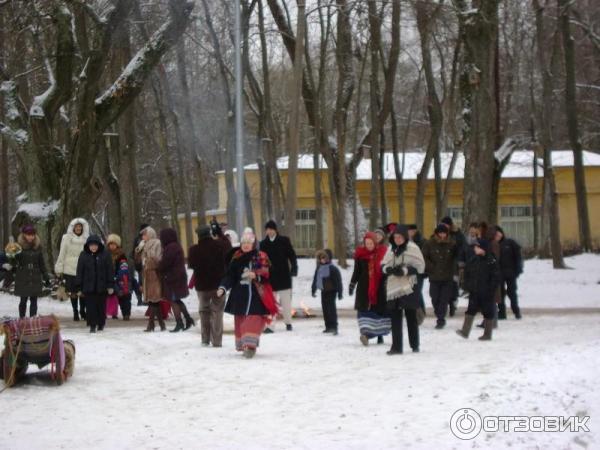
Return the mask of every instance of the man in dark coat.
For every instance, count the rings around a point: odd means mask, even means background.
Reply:
[[[468,338],[477,312],[481,312],[484,317],[484,333],[479,340],[491,340],[495,314],[495,291],[500,281],[500,275],[498,263],[490,247],[489,242],[483,239],[474,238],[465,255],[464,286],[469,293],[469,302],[462,329],[456,331],[461,337]]]
[[[453,290],[451,298],[449,302],[449,314],[451,318],[455,315],[459,294],[459,272],[464,266],[465,256],[467,249],[465,236],[459,228],[455,226],[451,217],[447,216],[440,220],[442,224],[446,225],[449,231],[450,239],[454,241],[456,245],[456,258],[455,271],[453,279]]]
[[[454,278],[455,271],[457,247],[455,242],[449,238],[449,233],[447,228],[444,224],[440,224],[435,229],[434,235],[423,245],[423,255],[426,265],[425,270],[429,277],[430,283],[430,294],[435,313],[437,320],[436,329],[440,329],[444,328],[446,321],[445,317],[454,292]]]
[[[189,329],[195,323],[182,299],[189,295],[187,274],[183,249],[178,241],[176,229],[171,228],[167,228],[160,231],[160,237],[163,253],[157,270],[161,280],[162,292],[164,297],[171,302],[172,310],[176,320],[176,327],[170,332],[177,332]],[[181,316],[183,313],[186,323],[184,328]]]
[[[210,226],[202,226],[197,229],[199,243],[190,247],[188,254],[188,267],[193,270],[195,287],[199,301],[199,308],[202,344],[208,346],[211,342],[214,347],[222,347],[223,323],[223,315],[226,298],[217,296],[217,290],[226,270],[225,258],[228,251],[224,241],[220,237],[212,235]]]
[[[271,262],[270,277],[270,282],[273,290],[282,308],[284,322],[288,331],[292,331],[291,317],[292,319],[292,277],[297,276],[298,270],[296,254],[289,238],[278,234],[277,225],[273,220],[269,220],[265,225],[265,229],[266,237],[260,242],[260,250],[266,253]],[[268,333],[273,331],[269,328],[264,331]]]
[[[84,296],[86,302],[87,320],[90,327],[90,333],[103,330],[106,322],[106,302],[107,296],[114,294],[114,272],[111,255],[105,249],[102,240],[97,235],[90,235],[78,260],[76,280],[76,285],[78,288],[78,297]]]
[[[518,302],[517,285],[517,279],[523,271],[523,261],[521,252],[521,248],[517,242],[512,239],[506,238],[503,230],[500,226],[496,226],[496,231],[495,240],[499,243],[500,251],[499,263],[501,275],[501,300],[498,307],[498,319],[506,319],[506,311],[505,298],[507,294],[511,302],[511,308],[517,320],[522,318]]]

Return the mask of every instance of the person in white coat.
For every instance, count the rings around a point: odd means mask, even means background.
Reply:
[[[55,265],[55,273],[58,278],[64,278],[65,289],[71,300],[74,320],[79,321],[80,317],[85,320],[86,316],[85,299],[77,296],[76,276],[78,259],[90,234],[88,222],[82,218],[75,218],[70,223],[61,241],[59,255]]]

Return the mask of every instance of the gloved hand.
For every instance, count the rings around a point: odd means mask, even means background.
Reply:
[[[356,287],[355,283],[351,283],[349,286],[349,294],[350,296],[354,295],[355,287]]]
[[[48,288],[51,287],[51,283],[49,279],[45,279],[47,280],[44,280],[44,287]]]
[[[392,267],[386,267],[384,272],[386,275],[390,275],[394,274],[394,269],[396,268]]]
[[[393,274],[397,276],[403,276],[407,274],[408,273],[408,269],[403,265],[399,265],[401,266],[395,266],[393,269]]]
[[[343,299],[343,295],[341,294],[338,295],[338,300],[342,300]]]
[[[113,288],[109,288],[107,289],[108,295],[112,295],[114,293],[114,289]]]
[[[316,293],[314,290],[311,294],[313,298],[317,297]]]
[[[3,265],[2,263],[2,268],[7,271],[11,271],[13,269],[12,265],[8,263],[4,263]]]
[[[293,277],[297,277],[298,275],[298,269],[299,268],[295,267],[291,269],[291,276]]]

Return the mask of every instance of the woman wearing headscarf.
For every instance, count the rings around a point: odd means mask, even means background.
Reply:
[[[75,218],[70,223],[67,229],[61,240],[59,255],[55,265],[55,273],[58,278],[64,278],[65,290],[71,300],[74,321],[79,321],[81,316],[81,319],[86,319],[86,306],[85,299],[81,297],[78,299],[77,295],[76,276],[78,260],[83,250],[90,233],[88,222],[82,218]]]
[[[390,319],[385,316],[385,301],[383,285],[384,279],[381,264],[387,249],[385,243],[377,245],[377,233],[367,232],[363,240],[363,245],[356,249],[354,257],[354,269],[349,288],[349,294],[353,295],[356,290],[355,305],[360,332],[360,340],[363,345],[367,346],[371,338],[377,337],[379,343],[383,343],[383,336],[389,334],[391,325]]]
[[[403,316],[405,312],[409,337],[409,342],[413,352],[419,352],[419,333],[417,315],[417,310],[420,306],[417,285],[417,275],[423,273],[425,269],[425,262],[421,251],[417,245],[409,240],[408,229],[405,225],[398,225],[390,236],[390,247],[382,260],[383,272],[387,275],[386,284],[386,306],[391,318],[392,332],[392,346],[387,355],[401,354],[403,349],[402,326]]]
[[[240,248],[234,253],[226,274],[220,284],[217,294],[221,298],[227,291],[231,291],[224,312],[234,315],[235,337],[236,350],[241,351],[246,358],[251,358],[255,355],[256,349],[259,345],[260,336],[265,327],[278,312],[277,304],[269,282],[270,262],[266,253],[258,250],[256,246],[256,237],[252,229],[247,228],[242,235]]]

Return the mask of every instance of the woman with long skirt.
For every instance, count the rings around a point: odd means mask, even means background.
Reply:
[[[363,240],[363,245],[356,249],[354,257],[354,269],[349,288],[349,294],[353,295],[356,290],[355,305],[360,332],[360,342],[367,347],[371,338],[377,338],[378,345],[383,343],[383,336],[389,334],[391,326],[390,318],[385,316],[385,298],[383,294],[383,283],[384,279],[381,266],[382,260],[388,248],[382,244],[377,245],[377,233],[367,232]]]
[[[251,358],[255,355],[259,342],[261,333],[279,311],[269,281],[269,274],[270,262],[266,254],[256,249],[256,237],[252,229],[248,228],[244,232],[241,239],[241,246],[233,255],[226,274],[221,283],[216,295],[222,297],[226,292],[231,291],[224,311],[234,316],[235,340],[236,351],[242,351],[244,357]]]

